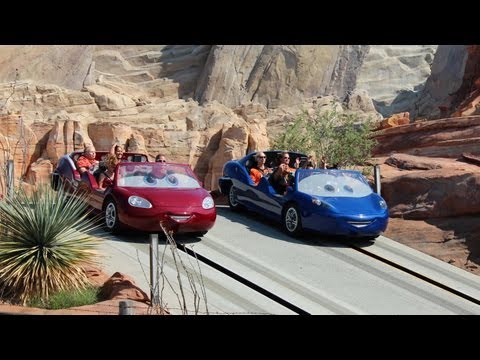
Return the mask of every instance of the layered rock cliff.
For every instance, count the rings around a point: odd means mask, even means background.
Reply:
[[[366,90],[374,101],[376,108],[383,116],[388,117],[395,113],[404,112],[413,112],[414,108],[414,103],[418,100],[427,79],[430,75],[432,65],[437,48],[437,45],[377,45],[369,47],[371,48],[365,59],[358,76],[357,88]]]
[[[231,107],[237,106],[243,103],[254,102],[262,104],[269,108],[275,108],[295,105],[310,97],[326,95],[334,95],[343,100],[355,87],[357,75],[370,46],[328,45],[319,45],[315,46],[305,45],[265,45],[231,46],[217,45],[212,48],[204,70],[199,81],[194,97],[201,103],[208,101],[216,100],[225,105]]]
[[[351,112],[377,120],[381,120],[373,105],[389,99],[404,86],[416,87],[426,77],[436,46],[364,46],[330,45],[322,46],[254,45],[250,46],[218,45],[178,45],[36,46],[0,46],[0,108],[8,125],[0,129],[4,147],[8,149],[0,160],[15,158],[18,178],[34,180],[39,177],[31,175],[39,160],[42,166],[53,167],[62,154],[92,142],[99,150],[108,150],[113,142],[120,142],[131,150],[144,151],[152,158],[161,151],[172,160],[189,163],[210,190],[214,190],[224,162],[258,148],[267,148],[271,140],[301,111],[313,112],[328,108],[341,112]],[[419,113],[437,107],[444,95],[435,95],[435,78],[463,79],[456,81],[441,80],[452,86],[449,91],[459,91],[449,106],[452,112],[467,87],[460,85],[474,78],[475,67],[464,60],[460,66],[457,60],[467,53],[467,47],[440,46],[432,64],[433,73],[428,79],[418,105]],[[409,147],[415,138],[405,142],[404,135],[382,137],[378,151],[386,153],[396,150],[430,156],[458,144],[449,154],[454,157],[464,150],[473,151],[471,137],[464,137],[466,130],[455,131],[450,139],[442,133],[451,125],[435,130],[439,135],[422,135],[421,147]],[[372,101],[362,86],[374,94]],[[411,115],[407,122],[415,121]]]
[[[3,137],[10,147],[3,155],[2,162],[14,156],[17,177],[33,181],[53,167],[60,156],[67,152],[82,148],[86,144],[92,144],[99,150],[108,150],[113,142],[123,143],[128,150],[145,151],[151,158],[161,152],[172,160],[189,163],[203,181],[207,189],[215,189],[224,162],[258,148],[269,148],[268,123],[272,120],[274,132],[281,131],[282,123],[295,117],[298,112],[320,106],[331,106],[332,102],[357,98],[350,92],[355,86],[357,74],[369,46],[288,46],[284,45],[254,46],[147,45],[143,46],[0,46],[0,109],[5,116],[2,121],[14,124],[1,130]],[[27,143],[18,139],[27,131],[34,134]],[[367,110],[377,115],[371,107]]]

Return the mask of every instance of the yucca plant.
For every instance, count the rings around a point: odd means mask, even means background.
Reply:
[[[47,300],[50,294],[60,290],[81,289],[90,284],[83,267],[96,264],[98,240],[88,234],[99,226],[97,220],[89,215],[86,194],[78,192],[70,196],[62,185],[57,192],[45,185],[29,194],[19,188],[12,196],[0,201],[0,289],[2,296],[23,304],[34,297]]]

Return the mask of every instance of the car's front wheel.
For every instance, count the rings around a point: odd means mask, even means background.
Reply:
[[[117,206],[114,200],[113,199],[109,199],[105,205],[104,208],[104,220],[105,226],[109,232],[113,233],[117,233],[120,229],[121,228],[120,223],[118,216],[118,211]]]
[[[286,233],[291,236],[297,236],[301,234],[303,230],[301,220],[300,213],[296,205],[288,205],[285,209],[283,213],[283,226]]]
[[[239,210],[241,206],[239,202],[238,201],[236,188],[232,185],[231,185],[229,189],[228,198],[228,202],[230,209],[234,211],[238,211]]]

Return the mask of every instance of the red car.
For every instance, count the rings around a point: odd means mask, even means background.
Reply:
[[[81,181],[81,178],[76,166],[76,162],[83,152],[81,149],[64,155],[59,158],[56,169],[52,172],[51,185],[53,189],[57,190],[60,179],[66,184],[67,188],[72,191],[77,188]],[[142,153],[124,152],[122,157],[122,161],[137,162],[148,162],[148,156]],[[97,151],[95,159],[99,161],[104,161],[109,153],[108,151]]]
[[[108,181],[106,190],[100,190],[94,176],[88,172],[83,173],[80,187],[89,193],[89,203],[94,209],[103,214],[105,226],[111,233],[116,233],[124,226],[142,231],[159,233],[163,232],[161,225],[168,231],[175,233],[192,233],[197,236],[201,236],[214,226],[216,218],[216,210],[214,201],[210,194],[203,186],[189,166],[184,164],[153,162],[121,162],[116,166],[113,181]]]

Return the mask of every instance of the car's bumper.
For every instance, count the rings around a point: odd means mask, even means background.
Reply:
[[[120,222],[128,227],[142,231],[151,232],[163,232],[161,223],[166,231],[171,231],[174,233],[203,232],[211,229],[214,225],[216,218],[216,210],[214,209],[205,210],[203,209],[187,213],[171,211],[148,216],[139,216],[133,212],[127,213],[119,214]]]
[[[361,219],[356,218],[340,217],[312,216],[304,220],[304,228],[307,230],[326,234],[353,237],[376,237],[386,230],[388,223],[388,217],[372,217]]]

